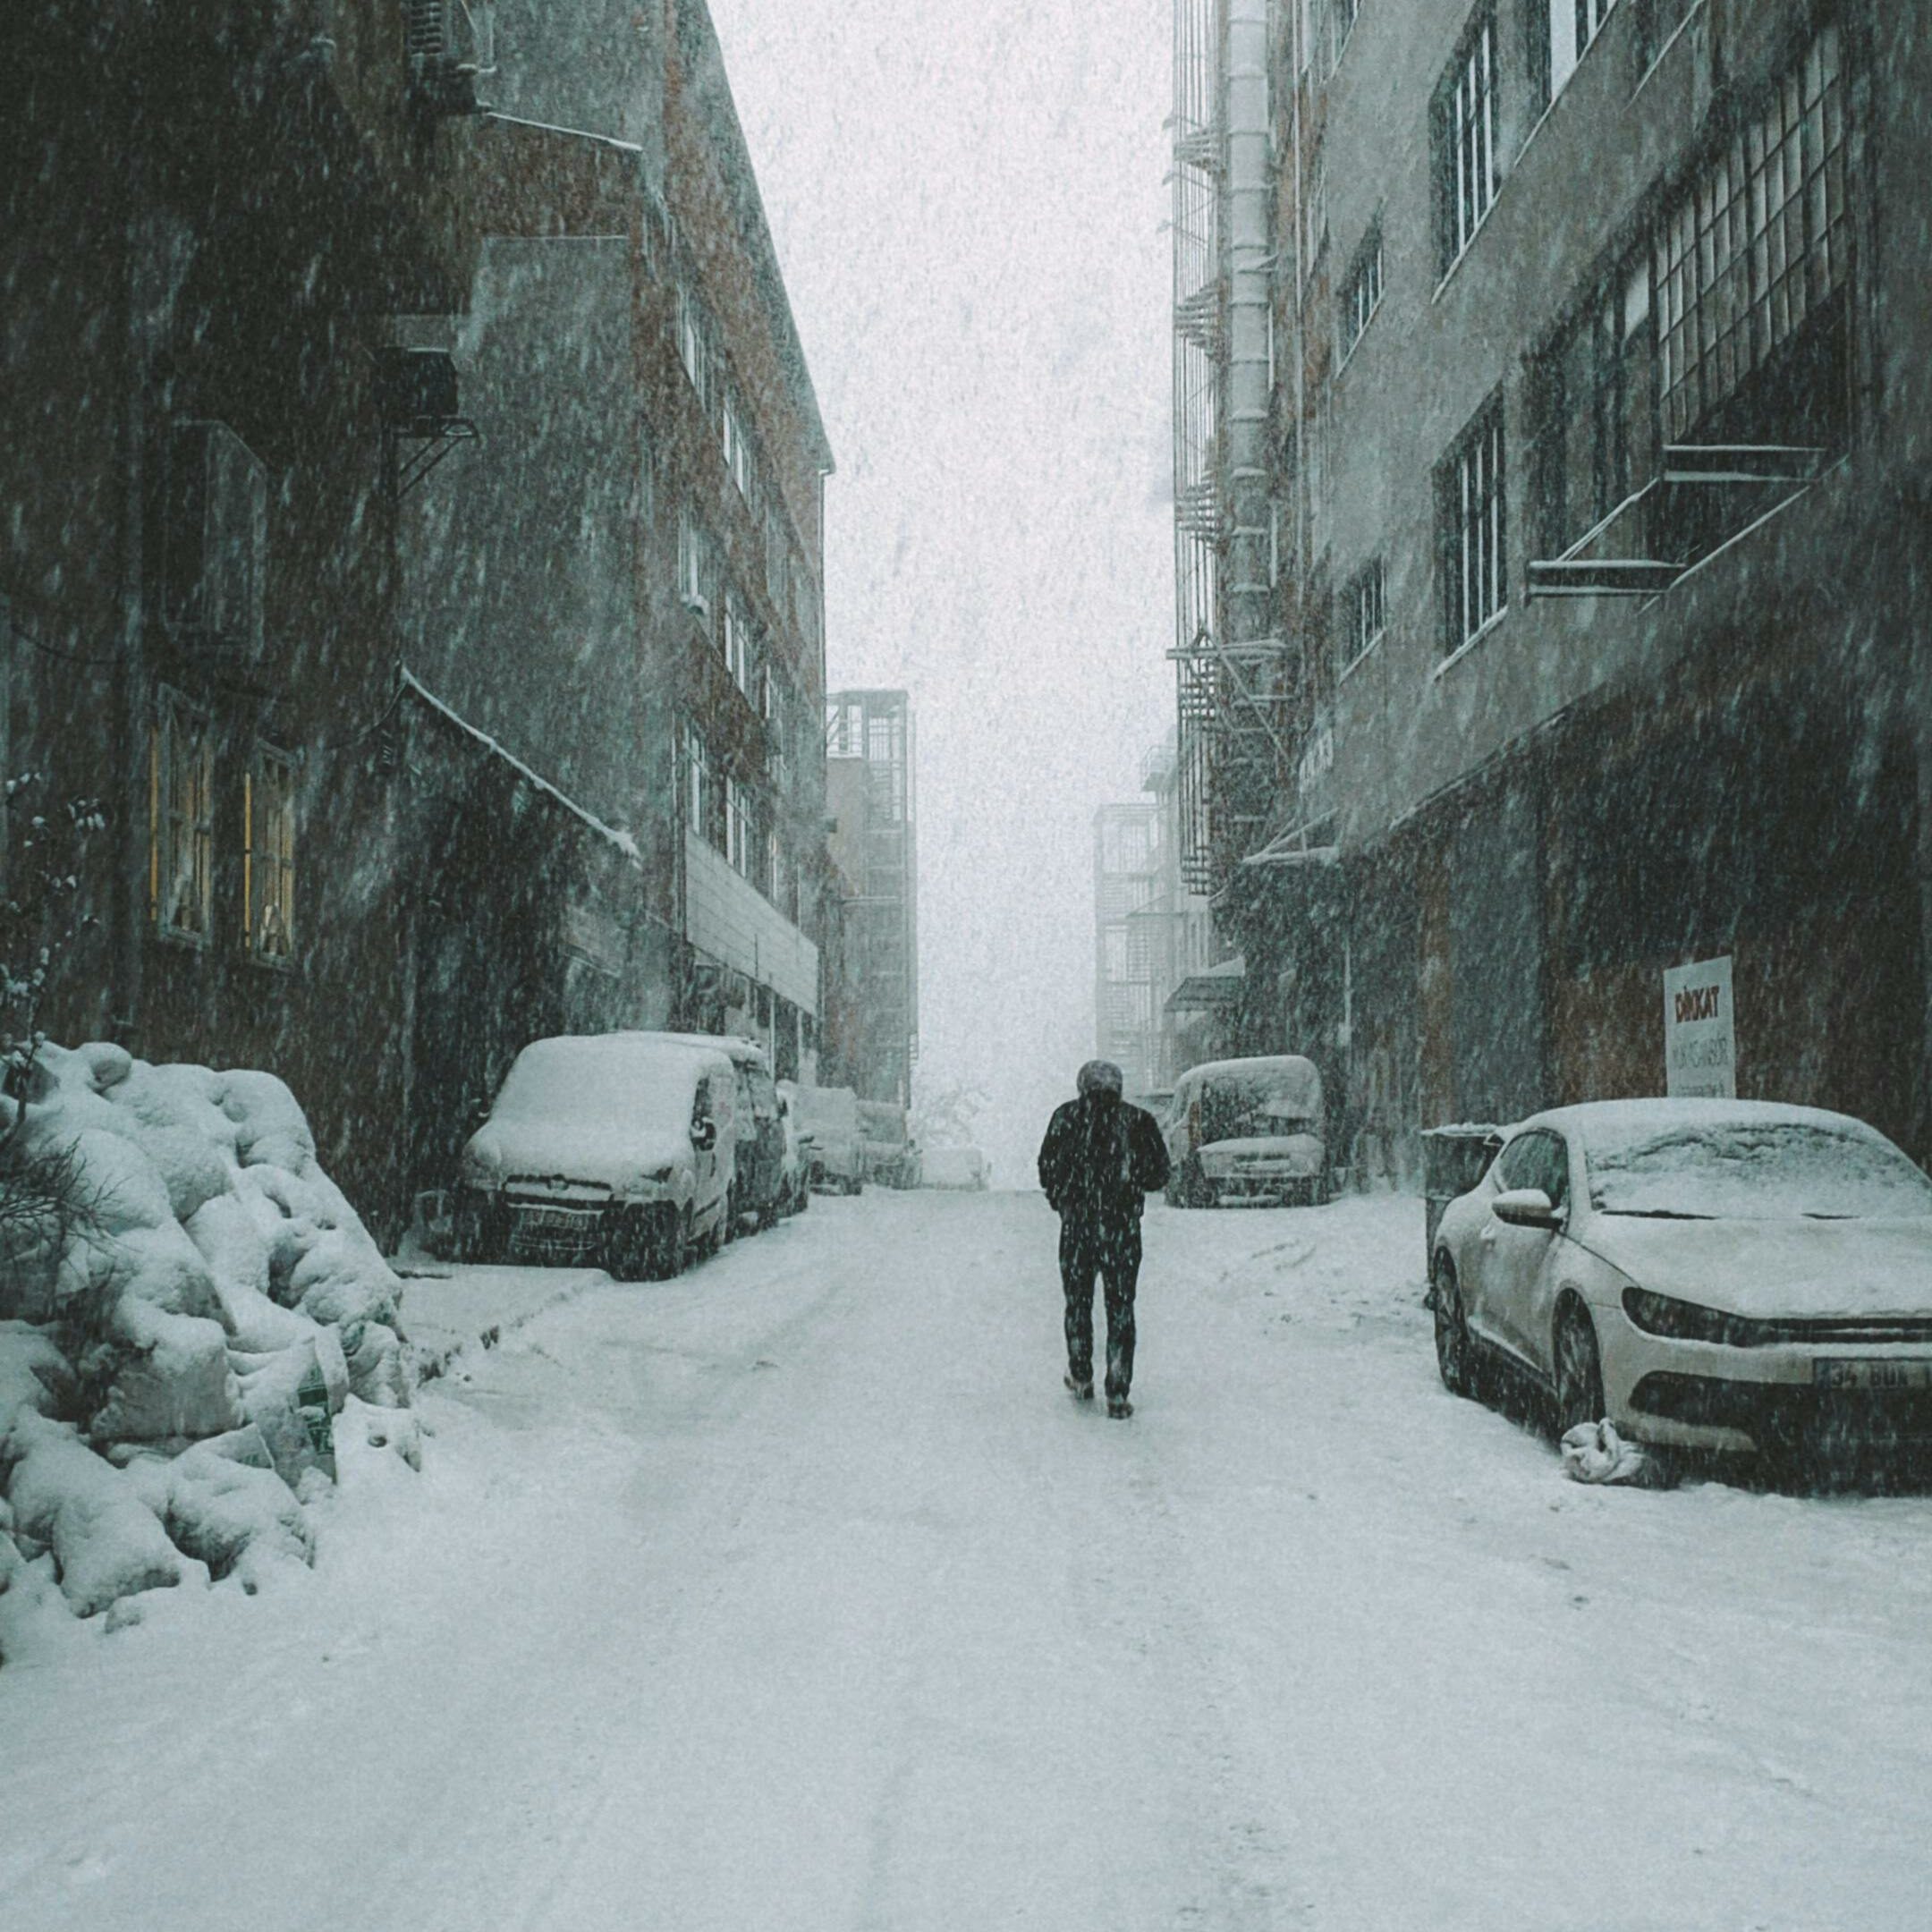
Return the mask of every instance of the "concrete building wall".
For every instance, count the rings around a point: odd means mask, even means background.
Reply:
[[[1299,86],[1292,35],[1277,55],[1277,504],[1290,533],[1278,585],[1296,686],[1272,835],[1339,844],[1343,877],[1330,891],[1307,868],[1232,868],[1217,907],[1224,940],[1247,953],[1246,1027],[1318,1058],[1359,1118],[1399,1118],[1393,1165],[1407,1165],[1416,1124],[1662,1085],[1661,972],[1689,959],[1733,954],[1738,976],[1741,1091],[1844,1106],[1932,1153],[1928,987],[1928,604],[1916,542],[1926,523],[1927,233],[1913,176],[1928,148],[1927,37],[1867,0],[1677,6],[1623,0],[1548,101],[1532,53],[1553,15],[1546,0],[1496,0],[1496,199],[1456,259],[1445,257],[1436,126],[1443,83],[1486,10],[1425,0],[1399,9],[1363,5],[1338,59],[1325,42]],[[1657,249],[1665,218],[1823,34],[1835,35],[1845,78],[1849,321],[1811,331],[1808,377],[1740,377],[1693,427],[1664,419]],[[1599,553],[1670,554],[1696,566],[1654,597],[1532,599],[1530,571],[1590,522],[1577,508],[1595,487],[1589,403],[1575,386],[1592,302],[1613,284],[1619,305],[1628,469],[1607,501],[1657,475],[1665,440],[1827,443],[1832,466],[1801,494],[1678,493],[1624,519]],[[1468,645],[1445,632],[1439,481],[1464,429],[1499,401],[1504,431],[1505,609]],[[1383,570],[1380,633],[1357,650],[1349,591],[1376,563]],[[1378,233],[1380,301],[1357,341],[1352,279]]]

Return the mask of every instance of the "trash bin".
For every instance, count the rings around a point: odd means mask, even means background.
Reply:
[[[1422,1131],[1426,1234],[1425,1262],[1432,1275],[1435,1236],[1446,1205],[1478,1184],[1509,1130],[1493,1124],[1468,1123],[1436,1127]]]

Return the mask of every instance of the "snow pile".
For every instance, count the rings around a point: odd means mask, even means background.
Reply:
[[[72,1149],[69,1210],[11,1219],[12,1244],[0,1257],[0,1656],[51,1611],[86,1618],[149,1589],[231,1578],[252,1594],[284,1563],[309,1562],[314,1547],[303,1505],[335,1477],[335,1430],[345,1424],[417,1466],[419,1451],[396,1310],[402,1287],[345,1199],[317,1165],[313,1136],[289,1089],[268,1073],[143,1063],[113,1044],[43,1048],[24,1106],[0,1099],[0,1133],[13,1132],[11,1169]]]

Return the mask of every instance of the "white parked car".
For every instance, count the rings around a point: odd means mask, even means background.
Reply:
[[[725,1053],[630,1034],[553,1038],[534,1042],[517,1056],[484,1125],[470,1138],[461,1158],[454,1214],[458,1259],[595,1259],[620,1280],[674,1275],[699,1250],[716,1248],[724,1236],[734,1171],[738,1072]]]
[[[812,1187],[850,1194],[860,1193],[863,1186],[863,1151],[858,1101],[853,1089],[801,1086],[798,1090],[801,1124],[812,1137],[809,1172]]]
[[[971,1146],[937,1146],[924,1148],[920,1157],[919,1184],[922,1188],[962,1191],[984,1191],[988,1185],[988,1165],[981,1149]]]
[[[1323,1089],[1319,1072],[1311,1062],[1298,1055],[1240,1058],[1203,1063],[1182,1074],[1161,1123],[1172,1165],[1165,1196],[1172,1206],[1212,1207],[1236,1200],[1314,1205],[1327,1197]]]
[[[1932,1181],[1887,1139],[1852,1117],[1819,1110],[1741,1101],[1633,1100],[1563,1107],[1533,1116],[1514,1128],[1480,1183],[1445,1209],[1432,1254],[1432,1298],[1440,1375],[1457,1394],[1480,1391],[1488,1363],[1511,1364],[1548,1394],[1559,1429],[1606,1417],[1625,1435],[1654,1445],[1713,1451],[1784,1453],[1932,1438]]]

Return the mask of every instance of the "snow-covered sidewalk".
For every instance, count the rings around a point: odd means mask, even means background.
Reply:
[[[355,1455],[319,1521],[317,1570],[257,1600],[206,1594],[45,1664],[0,1670],[0,1900],[10,1932],[603,1928],[1256,1928],[1707,1930],[1921,1927],[1932,1849],[1932,1499],[1795,1499],[1705,1484],[1659,1495],[1571,1485],[1548,1442],[1439,1389],[1423,1307],[1419,1204],[1380,1199],[1301,1212],[1149,1213],[1134,1420],[1117,1425],[1063,1394],[1052,1222],[1038,1197],[869,1194],[788,1223],[670,1284],[586,1284],[425,1387],[425,1469]]]

